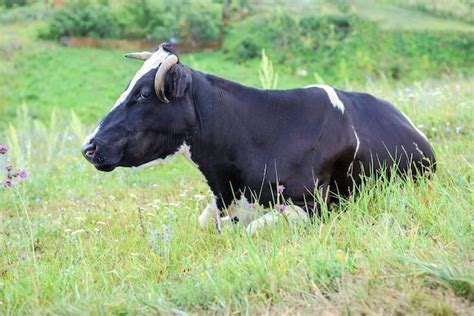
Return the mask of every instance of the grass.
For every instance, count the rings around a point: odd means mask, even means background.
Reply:
[[[110,174],[98,173],[77,153],[86,130],[77,116],[54,114],[47,124],[34,119],[25,111],[20,111],[17,126],[7,130],[6,139],[12,149],[9,156],[15,166],[28,169],[31,175],[29,180],[1,193],[0,232],[0,313],[126,313],[185,312],[306,313],[325,310],[334,313],[394,313],[467,314],[472,307],[474,276],[472,264],[474,251],[472,176],[473,146],[472,79],[453,78],[447,81],[425,81],[406,87],[381,83],[358,87],[389,99],[403,109],[433,142],[439,163],[436,176],[417,185],[392,179],[368,187],[359,198],[334,208],[325,220],[302,226],[283,223],[254,237],[247,236],[241,227],[229,228],[219,235],[211,229],[200,231],[196,221],[210,196],[202,175],[181,157],[168,164],[148,169],[120,169]]]

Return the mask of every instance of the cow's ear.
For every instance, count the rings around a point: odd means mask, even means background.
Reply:
[[[192,78],[191,73],[189,68],[181,64],[175,64],[169,71],[167,76],[167,80],[169,83],[168,88],[169,86],[169,91],[170,95],[174,98],[179,98],[183,97],[191,86]]]

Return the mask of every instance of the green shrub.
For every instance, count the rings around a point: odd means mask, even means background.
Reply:
[[[395,4],[401,7],[413,8],[423,12],[442,17],[448,17],[455,18],[469,22],[474,22],[474,2],[471,0],[452,0],[448,1],[442,0],[380,0],[383,2],[390,4]]]
[[[240,61],[244,61],[250,59],[256,58],[260,54],[261,48],[252,38],[248,37],[243,39],[232,53],[235,57],[236,60]]]
[[[118,23],[107,7],[100,5],[83,6],[77,5],[68,6],[55,12],[50,20],[47,28],[40,36],[40,37],[52,39],[58,39],[63,36],[78,36],[103,37],[108,37],[115,38],[120,36],[121,31]]]
[[[136,38],[153,37],[161,40],[169,37],[169,35],[173,33],[176,26],[175,15],[173,11],[167,10],[167,7],[159,1],[140,0],[139,4],[132,2],[118,8],[114,13],[119,24],[122,37],[129,38]]]
[[[197,40],[216,40],[219,38],[221,25],[221,6],[216,4],[209,0],[205,1],[193,1],[189,10],[185,10],[185,11],[181,18],[184,18],[187,22],[188,29],[181,29],[181,33],[185,32],[189,34],[192,39]]]
[[[241,62],[258,57],[260,49],[265,49],[275,62],[293,72],[303,67],[307,74],[316,73],[332,84],[344,84],[349,81],[363,81],[367,78],[384,77],[391,79],[409,81],[419,79],[428,75],[436,75],[449,69],[459,71],[466,74],[474,67],[474,59],[465,56],[474,56],[474,34],[455,32],[450,33],[429,31],[420,32],[406,31],[385,31],[379,28],[378,24],[364,20],[352,15],[337,15],[309,16],[295,17],[286,11],[276,10],[263,18],[258,16],[236,25],[226,38],[225,51],[230,59]],[[241,32],[253,35],[241,39]]]
[[[39,21],[44,20],[50,16],[52,11],[51,7],[34,5],[30,5],[28,6],[23,6],[19,7],[11,8],[7,10],[0,10],[0,24],[6,24],[15,23],[25,21]]]
[[[29,2],[26,0],[0,0],[0,5],[2,5],[7,8],[11,8],[17,6],[24,6]]]
[[[136,2],[132,2],[113,8],[109,7],[104,4],[93,4],[81,5],[77,3],[66,7],[56,12],[50,20],[46,31],[41,34],[43,38],[57,39],[63,36],[86,36],[114,38],[118,37],[133,38],[152,38],[164,41],[172,35],[179,36],[179,39],[186,41],[197,40],[215,40],[219,38],[221,25],[220,17],[222,5],[209,0],[192,1],[186,0],[171,1],[167,0],[159,1],[141,0]]]

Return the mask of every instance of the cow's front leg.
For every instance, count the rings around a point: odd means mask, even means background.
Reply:
[[[257,211],[254,207],[254,205],[248,201],[244,195],[241,195],[238,200],[234,200],[230,206],[225,210],[225,216],[221,218],[223,222],[229,221],[235,224],[241,224],[246,226],[253,220],[257,217]]]
[[[216,224],[220,225],[220,212],[217,206],[216,199],[217,198],[213,197],[209,204],[208,204],[199,217],[199,224],[201,229],[205,229],[211,220],[214,219],[217,221],[217,218],[219,218],[219,223],[216,223]]]
[[[210,203],[206,207],[199,217],[199,223],[201,229],[205,229],[211,220],[213,219],[216,227],[217,231],[221,232],[223,223],[228,221],[232,218],[229,216],[224,217],[226,218],[221,218],[221,210],[215,197],[213,197]],[[219,205],[223,208],[225,208],[225,205]],[[235,208],[229,207],[231,210]],[[221,204],[223,203],[218,203]]]
[[[246,229],[249,234],[254,235],[259,230],[266,226],[271,226],[275,224],[279,221],[282,216],[286,217],[287,221],[294,222],[301,221],[305,222],[309,221],[309,216],[302,208],[295,205],[288,205],[281,212],[273,210],[260,217],[249,224]]]
[[[200,229],[205,229],[211,220],[215,218],[216,226],[219,230],[221,226],[229,222],[235,223],[237,217],[239,223],[246,225],[255,218],[255,211],[252,204],[242,195],[237,201],[233,201],[224,211],[225,216],[219,216],[221,212],[220,211],[215,198],[209,203],[201,214],[199,218]]]

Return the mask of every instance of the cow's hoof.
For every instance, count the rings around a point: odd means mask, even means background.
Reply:
[[[251,235],[255,235],[260,229],[266,226],[273,225],[279,220],[279,215],[273,212],[270,212],[251,222],[246,228],[247,233]]]

